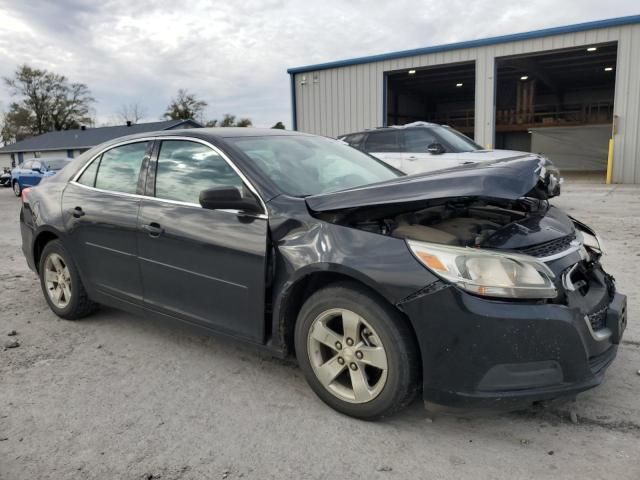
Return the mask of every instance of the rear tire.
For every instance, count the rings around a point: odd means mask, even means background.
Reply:
[[[22,192],[22,188],[20,183],[17,179],[13,184],[13,188],[14,194],[19,198]]]
[[[361,419],[372,420],[388,416],[406,407],[415,397],[418,385],[419,359],[415,337],[406,320],[399,312],[362,286],[351,282],[341,282],[318,291],[306,300],[298,316],[295,331],[295,346],[298,363],[309,385],[324,402],[341,413]]]
[[[53,312],[60,317],[69,320],[76,320],[91,314],[97,309],[98,305],[89,299],[74,262],[71,256],[65,248],[60,240],[53,240],[45,245],[40,259],[39,268],[41,287],[46,300]]]

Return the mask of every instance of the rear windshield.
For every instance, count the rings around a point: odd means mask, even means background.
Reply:
[[[294,196],[305,196],[331,192],[346,189],[397,178],[403,174],[378,160],[351,147],[340,141],[322,137],[288,136],[247,137],[227,138],[227,141],[233,144],[254,161],[255,165],[285,193]]]
[[[63,159],[49,159],[51,160],[43,159],[45,160],[41,160],[42,165],[47,169],[50,170],[60,170],[69,163],[70,163],[69,160]]]

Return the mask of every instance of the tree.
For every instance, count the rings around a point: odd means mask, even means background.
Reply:
[[[141,105],[137,102],[133,102],[128,104],[124,104],[118,109],[117,114],[118,118],[124,123],[131,122],[131,124],[136,124],[146,115],[146,111],[145,107]]]
[[[208,122],[206,126],[211,127],[218,127],[216,126],[225,127],[248,127],[252,126],[252,121],[248,118],[242,118],[236,121],[236,116],[228,113],[223,115],[223,120],[219,121],[215,119]]]
[[[231,127],[235,126],[235,115],[228,114],[224,114],[224,116],[220,124],[221,127]]]
[[[95,101],[86,85],[81,83],[70,83],[66,77],[45,70],[32,68],[25,64],[18,67],[13,77],[9,78],[3,78],[4,83],[9,89],[11,96],[17,100],[12,102],[4,119],[2,134],[4,140],[10,142],[18,139],[51,131],[78,128],[83,124],[90,123],[90,105]]]
[[[9,112],[3,114],[2,119],[2,128],[0,134],[2,142],[8,144],[20,141],[32,135],[29,125],[31,124],[32,116],[31,112],[21,106],[12,103]]]
[[[286,129],[285,125],[280,121],[278,121],[275,125],[270,128],[274,129]]]
[[[198,100],[195,95],[189,93],[183,89],[179,89],[175,98],[173,98],[168,106],[164,117],[169,119],[178,120],[197,119],[202,117],[204,110],[207,105],[206,101]]]

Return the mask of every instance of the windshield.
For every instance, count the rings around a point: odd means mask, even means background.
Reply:
[[[451,151],[455,153],[476,151],[478,150],[482,150],[483,148],[474,142],[468,137],[461,133],[451,128],[442,126],[430,127],[430,128],[439,138],[446,148],[447,146],[447,151]]]
[[[254,161],[256,166],[285,193],[294,196],[305,196],[331,192],[360,186],[396,178],[404,174],[340,141],[314,136],[287,136],[245,137],[229,138],[225,139],[233,144]]]
[[[49,160],[45,159],[41,161],[45,169],[50,170],[60,170],[69,163],[69,160],[63,159],[51,159]]]

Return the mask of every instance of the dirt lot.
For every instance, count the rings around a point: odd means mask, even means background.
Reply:
[[[295,365],[263,357],[240,346],[109,309],[77,323],[59,320],[47,307],[34,274],[28,270],[21,252],[18,225],[19,203],[8,188],[0,191],[0,249],[2,253],[0,315],[0,480],[92,478],[109,479],[214,479],[218,478],[277,479],[364,478],[384,479],[491,478],[640,478],[640,303],[637,276],[640,264],[640,187],[574,184],[556,202],[603,233],[610,252],[603,262],[618,280],[619,288],[629,295],[630,319],[624,342],[603,386],[579,396],[576,405],[555,405],[545,410],[477,418],[427,417],[420,403],[386,422],[366,423],[341,416],[322,404],[307,387]],[[2,345],[10,339],[18,339],[20,347],[2,350]],[[569,406],[577,413],[578,424],[570,422]],[[14,328],[19,333],[14,337],[6,336]]]

